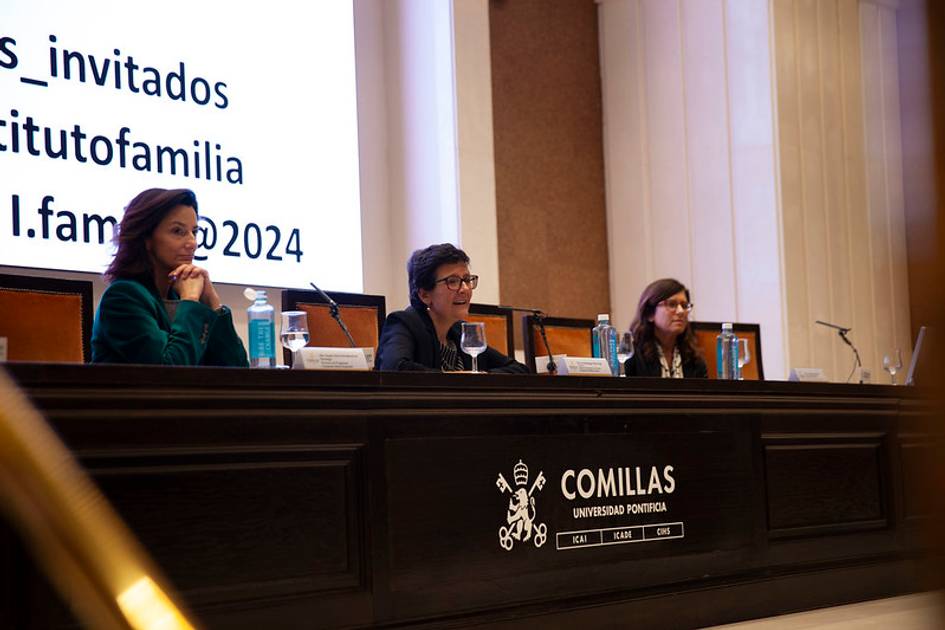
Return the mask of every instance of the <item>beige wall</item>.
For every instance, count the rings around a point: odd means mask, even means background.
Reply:
[[[864,365],[872,368],[877,381],[883,382],[882,355],[895,347],[902,348],[904,362],[910,357],[911,341],[904,224],[895,10],[890,3],[852,0],[775,0],[774,5],[781,181],[790,363],[825,367],[835,380],[844,380],[852,367],[850,351],[831,330],[812,324],[816,318],[852,327],[851,338],[859,348]]]
[[[493,147],[488,0],[383,0],[354,0],[355,12],[360,144],[364,292],[386,296],[389,311],[404,308],[408,302],[405,264],[412,250],[434,243],[451,242],[463,247],[472,259],[472,269],[482,277],[475,300],[495,304],[500,298]]]
[[[603,77],[608,228],[613,306],[620,327],[628,326],[643,287],[657,278],[672,276],[689,286],[696,307],[692,318],[704,321],[732,321],[761,324],[765,373],[767,378],[784,378],[786,364],[775,135],[768,3],[754,0],[601,0],[599,7]]]
[[[831,380],[845,381],[852,368],[852,354],[835,333],[814,323],[818,319],[853,327],[852,338],[878,383],[886,378],[881,369],[883,353],[899,346],[907,363],[911,347],[897,42],[897,2],[882,0],[600,0],[610,253],[612,273],[611,284],[618,318],[625,319],[642,286],[654,278],[672,275],[692,288],[696,319],[761,323],[766,377],[781,378],[794,366],[823,367]]]

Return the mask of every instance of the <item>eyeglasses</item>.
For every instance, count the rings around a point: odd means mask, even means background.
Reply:
[[[450,276],[435,281],[435,283],[444,283],[448,289],[455,292],[459,290],[463,282],[472,290],[477,288],[479,277],[478,275],[469,275],[462,277],[457,276]]]
[[[694,304],[687,302],[681,302],[670,300],[665,300],[658,303],[658,306],[662,306],[674,312],[681,307],[685,313],[689,313],[693,310]]]

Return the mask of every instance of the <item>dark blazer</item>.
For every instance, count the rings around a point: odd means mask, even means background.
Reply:
[[[661,368],[658,356],[654,357],[653,361],[647,362],[640,347],[636,348],[633,356],[626,360],[624,364],[626,376],[630,377],[634,376],[639,377],[650,377],[661,378]],[[683,361],[683,372],[684,378],[708,378],[706,362],[700,357],[696,356],[688,361]]]
[[[433,323],[427,312],[418,310],[411,306],[404,310],[391,313],[387,317],[382,331],[375,363],[375,369],[387,371],[440,371],[440,346]],[[478,367],[480,371],[500,373],[529,373],[528,367],[490,347],[478,357]],[[447,338],[455,342],[464,370],[471,370],[471,357],[460,350],[461,323],[457,322],[447,333]]]
[[[122,279],[112,282],[103,294],[95,316],[91,342],[93,363],[157,364],[188,366],[204,365],[248,367],[247,356],[241,340],[234,330],[231,311],[226,307],[216,311],[199,302],[184,299],[178,302],[173,323],[155,287],[135,280]]]

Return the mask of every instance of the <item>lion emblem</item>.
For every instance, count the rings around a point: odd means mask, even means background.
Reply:
[[[500,526],[498,533],[500,545],[508,552],[513,548],[515,541],[524,542],[533,541],[536,547],[540,547],[547,541],[547,526],[543,523],[536,523],[535,493],[543,488],[545,481],[543,473],[539,472],[532,485],[526,490],[528,485],[529,471],[527,465],[520,459],[513,469],[513,478],[517,486],[513,488],[500,472],[496,484],[500,492],[510,495],[505,525]]]

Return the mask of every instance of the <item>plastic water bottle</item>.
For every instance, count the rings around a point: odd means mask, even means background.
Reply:
[[[250,367],[270,368],[276,366],[275,351],[275,342],[274,307],[267,302],[266,291],[257,289],[254,303],[247,309],[248,323],[248,340],[250,360]]]
[[[609,314],[598,314],[598,325],[592,330],[592,337],[593,353],[595,357],[600,357],[605,359],[613,376],[619,376],[619,362],[617,354],[617,333],[615,328],[609,324]]]
[[[732,323],[722,323],[722,333],[717,338],[717,370],[719,379],[728,380],[738,380],[740,375],[738,363],[738,358],[739,348],[738,339],[734,333]]]

